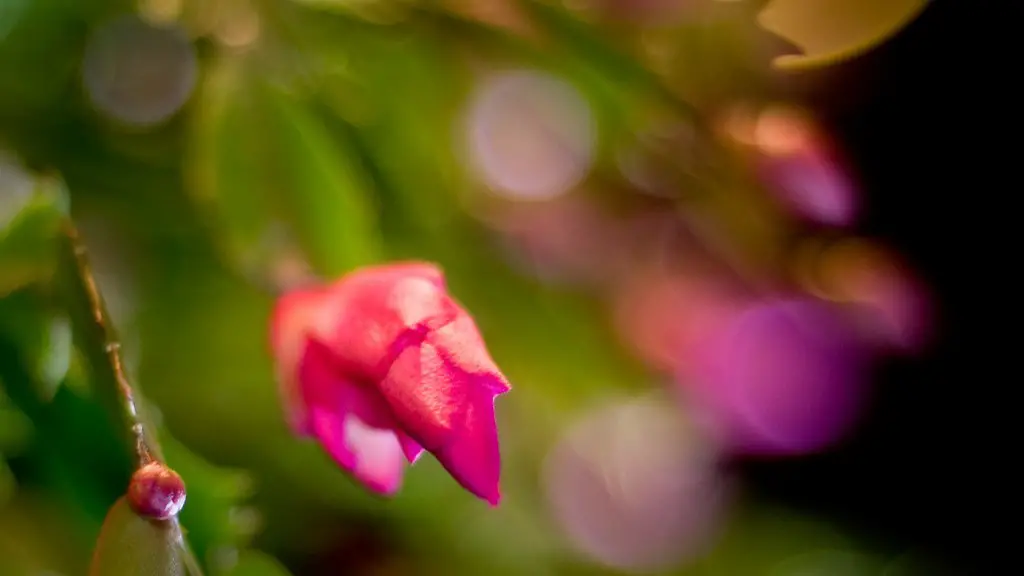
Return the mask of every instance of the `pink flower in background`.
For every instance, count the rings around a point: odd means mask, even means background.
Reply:
[[[399,489],[406,460],[414,463],[424,449],[432,453],[464,488],[495,506],[499,501],[500,458],[494,409],[495,398],[511,387],[495,365],[472,318],[448,295],[442,271],[428,263],[408,262],[362,268],[330,284],[291,292],[278,299],[271,323],[271,342],[282,391],[293,429],[301,435],[315,437],[336,462],[370,489],[389,496]]]
[[[934,305],[925,284],[894,254],[880,246],[861,240],[850,240],[834,245],[821,255],[817,267],[817,288],[829,298],[858,305],[863,311],[857,318],[860,331],[870,341],[892,349],[907,352],[919,351],[926,347],[932,334]]]
[[[830,447],[841,440],[853,427],[864,403],[867,356],[852,333],[852,328],[826,303],[809,299],[753,302],[709,337],[696,366],[682,377],[699,405],[707,411],[714,427],[728,448],[742,453],[775,456],[815,453]]]
[[[613,319],[625,343],[637,357],[656,369],[675,373],[699,360],[702,346],[707,337],[736,315],[744,301],[730,285],[711,276],[693,272],[671,272],[652,267],[634,272],[613,294]]]
[[[848,226],[856,220],[860,207],[857,186],[844,155],[837,143],[814,118],[804,111],[784,106],[770,106],[755,114],[743,109],[734,109],[726,121],[726,132],[730,138],[756,150],[754,161],[758,172],[776,198],[792,212],[810,221],[832,226]]]
[[[858,206],[855,186],[835,145],[817,122],[801,111],[777,106],[770,107],[761,113],[754,129],[755,144],[761,155],[759,163],[763,174],[781,200],[793,210],[807,218],[828,225],[841,226],[851,224],[857,215]]]

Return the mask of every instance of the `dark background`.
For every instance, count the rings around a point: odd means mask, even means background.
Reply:
[[[921,546],[946,559],[952,574],[976,574],[994,561],[984,518],[997,515],[985,433],[1001,383],[986,377],[991,358],[982,361],[981,340],[970,338],[970,318],[983,320],[991,285],[978,282],[993,273],[980,271],[972,254],[990,251],[989,237],[998,227],[984,202],[999,195],[998,189],[1013,181],[987,153],[985,136],[999,132],[1001,110],[992,99],[997,76],[990,76],[985,64],[999,54],[996,3],[935,1],[921,17],[884,46],[829,73],[844,79],[825,88],[806,90],[809,105],[828,117],[862,169],[868,206],[861,229],[893,245],[927,277],[940,302],[941,333],[930,350],[916,359],[890,359],[882,366],[870,415],[853,442],[829,454],[786,463],[747,463],[746,471],[760,490],[801,507],[837,517],[876,541]]]

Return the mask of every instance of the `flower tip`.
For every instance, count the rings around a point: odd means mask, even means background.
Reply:
[[[365,486],[374,493],[383,498],[388,499],[393,499],[399,493],[401,486],[401,482],[397,480],[381,480],[367,477],[361,475],[357,475],[357,479]]]
[[[491,508],[495,508],[499,507],[501,496],[500,491],[496,489],[493,493],[488,495],[482,498],[490,505]]]

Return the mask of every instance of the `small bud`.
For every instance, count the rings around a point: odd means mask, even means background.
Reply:
[[[135,512],[142,516],[155,519],[164,520],[176,516],[184,505],[186,497],[185,485],[181,477],[175,472],[161,463],[153,462],[142,467],[133,474],[128,490],[128,500]]]

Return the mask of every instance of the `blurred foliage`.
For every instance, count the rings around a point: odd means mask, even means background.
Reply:
[[[185,479],[189,497],[180,518],[189,543],[208,573],[243,576],[302,574],[615,574],[572,552],[550,520],[538,478],[545,455],[567,421],[612,393],[648,390],[660,377],[624,350],[597,293],[549,283],[510,264],[501,240],[478,216],[496,202],[466,168],[459,132],[474,87],[487,72],[522,67],[546,71],[572,84],[590,105],[597,127],[596,160],[586,183],[603,203],[626,212],[652,203],[717,220],[740,256],[737,274],[762,282],[789,236],[786,220],[743,187],[754,179],[715,136],[710,117],[727,101],[760,99],[772,80],[770,36],[753,26],[763,3],[702,3],[692,16],[662,27],[536,1],[479,2],[231,0],[6,0],[0,3],[0,141],[10,153],[0,166],[0,444],[0,574],[85,573],[98,538],[96,574],[182,574],[166,539],[174,535],[131,514],[121,499],[133,466],[122,439],[126,427],[107,411],[96,378],[107,378],[102,336],[74,322],[83,312],[67,305],[68,277],[55,276],[57,232],[65,213],[78,221],[90,248],[147,418],[161,437],[165,458]],[[409,471],[401,496],[388,502],[369,495],[342,475],[316,445],[293,437],[283,421],[266,342],[266,323],[273,296],[264,289],[268,275],[280,280],[292,260],[327,278],[368,263],[407,257],[435,260],[445,268],[451,291],[474,313],[492,351],[516,389],[499,403],[505,500],[493,511],[462,492],[434,460],[426,458]],[[775,574],[780,563],[828,549],[863,558],[848,574],[880,574],[889,550],[870,550],[837,529],[744,497],[711,554],[673,573],[740,575]],[[776,1],[761,15],[765,27],[806,50],[809,60],[831,61],[885,38],[923,3],[833,1],[829,9]],[[195,58],[196,76],[138,48],[144,73],[132,62],[133,45],[121,45],[119,84],[97,94],[84,82],[86,49],[112,18],[138,12],[138,26],[179,28]],[[658,200],[635,194],[615,165],[623,149],[654,126],[689,126],[700,147],[644,151],[674,192]],[[138,125],[110,113],[118,102],[166,114],[155,124]],[[145,90],[161,73],[187,95],[178,103]],[[829,20],[830,12],[863,16]]]

